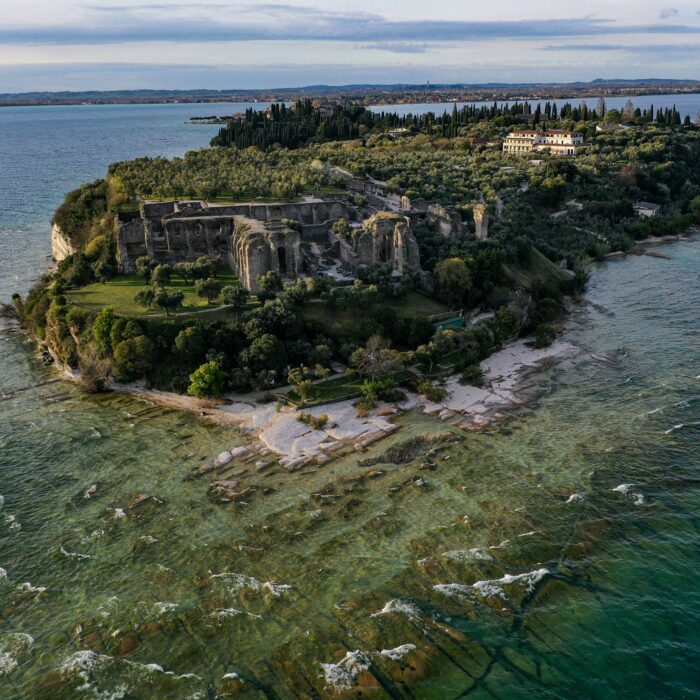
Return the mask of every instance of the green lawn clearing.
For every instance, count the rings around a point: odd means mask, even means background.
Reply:
[[[116,314],[127,316],[144,316],[165,315],[161,309],[148,310],[136,302],[134,298],[138,291],[146,285],[143,278],[134,274],[129,275],[121,275],[105,283],[94,283],[68,293],[71,303],[81,307],[96,310],[108,305],[113,307]],[[182,291],[185,295],[183,306],[177,313],[199,313],[216,309],[221,303],[215,300],[212,304],[197,296],[193,282],[186,284],[180,277],[174,276],[165,289]],[[239,286],[240,282],[235,274],[228,269],[217,272],[217,278],[223,285]]]

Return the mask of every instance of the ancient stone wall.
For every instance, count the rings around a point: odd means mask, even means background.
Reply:
[[[432,202],[427,207],[426,219],[429,224],[436,226],[440,234],[447,237],[463,233],[464,229],[461,217],[457,211],[451,207],[446,207],[438,203]]]
[[[402,215],[384,212],[379,212],[365,221],[361,229],[352,231],[352,247],[359,263],[363,265],[382,264],[389,264],[398,272],[403,272],[409,269],[420,269],[420,259],[417,243],[410,227],[410,219]]]

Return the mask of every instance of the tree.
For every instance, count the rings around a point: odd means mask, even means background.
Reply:
[[[465,296],[471,288],[471,277],[464,259],[456,258],[448,258],[439,262],[434,269],[434,277],[438,296],[451,307],[462,304]]]
[[[634,117],[634,106],[631,100],[628,99],[624,106],[622,111],[622,115],[628,120],[632,120]]]
[[[511,310],[505,307],[500,307],[496,313],[495,321],[496,335],[500,341],[506,341],[516,337],[520,331],[520,323],[517,315]]]
[[[109,354],[112,346],[110,337],[112,326],[116,319],[112,306],[108,306],[102,308],[93,321],[92,331],[98,350],[104,354]]]
[[[114,357],[113,371],[115,379],[120,382],[129,382],[143,377],[152,367],[154,350],[153,345],[148,337],[142,335],[134,338],[128,338],[120,342],[114,349],[113,357]]]
[[[240,310],[246,307],[250,294],[249,290],[239,286],[233,286],[229,285],[222,288],[221,293],[223,303],[230,305],[236,310]]]
[[[198,296],[202,298],[206,298],[208,303],[211,303],[214,299],[218,297],[222,289],[222,283],[211,277],[210,278],[197,280],[195,284],[195,289]]]
[[[312,373],[309,367],[301,366],[296,368],[292,368],[288,370],[288,381],[294,388],[294,390],[299,397],[301,406],[305,404],[309,397],[313,388]]]
[[[226,377],[224,372],[216,361],[210,361],[203,364],[189,376],[190,384],[187,391],[188,395],[203,398],[215,398],[221,396],[225,388],[226,382]]]
[[[340,218],[333,224],[332,228],[332,232],[336,235],[342,237],[346,237],[350,232],[350,228],[346,219]]]
[[[161,287],[169,283],[172,275],[173,269],[170,265],[164,264],[155,266],[151,272],[151,281],[155,284]]]
[[[193,362],[203,357],[206,344],[204,330],[200,324],[195,324],[184,329],[179,332],[175,339],[173,347],[174,351],[187,362]]]
[[[275,335],[269,334],[265,334],[253,340],[248,348],[241,353],[241,360],[242,364],[249,367],[253,373],[258,373],[263,370],[277,370],[282,371],[286,364],[286,355],[284,345]]]
[[[274,296],[276,292],[281,291],[282,287],[282,283],[279,274],[271,270],[266,273],[266,274],[259,277],[258,282],[260,293]]]
[[[350,364],[358,370],[361,375],[366,377],[373,381],[385,377],[401,367],[402,361],[400,353],[389,348],[388,343],[378,335],[373,335],[368,340],[364,348],[359,348],[350,356]]]
[[[193,276],[197,279],[204,279],[215,276],[215,267],[211,258],[207,256],[201,256],[193,265],[192,272],[193,270]]]
[[[607,110],[606,107],[606,103],[605,99],[602,95],[598,100],[596,110],[596,114],[597,118],[602,120],[605,116]]]
[[[194,264],[189,262],[180,262],[175,264],[174,268],[174,272],[181,277],[186,285],[189,284],[189,280],[194,278]]]
[[[147,283],[150,279],[152,270],[156,267],[156,263],[149,256],[141,256],[136,259],[135,264],[136,270],[138,275],[144,278]]]
[[[156,295],[156,291],[151,287],[144,287],[138,291],[134,298],[137,303],[149,309],[153,306]]]
[[[169,316],[171,311],[175,311],[182,306],[184,299],[184,293],[180,291],[169,292],[164,289],[159,289],[156,293],[154,302],[157,307],[165,310],[167,316]]]

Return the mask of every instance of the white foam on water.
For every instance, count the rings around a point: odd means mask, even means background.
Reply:
[[[353,688],[356,679],[362,671],[367,670],[370,665],[370,656],[365,652],[356,650],[354,651],[348,651],[343,659],[336,664],[328,663],[321,663],[323,674],[326,684],[338,690],[349,690]]]
[[[468,550],[451,550],[443,553],[442,556],[457,561],[492,561],[493,559],[490,554],[480,548],[471,548]]]
[[[257,614],[233,608],[220,608],[209,615],[219,623],[226,619],[232,618],[240,615],[244,615],[256,619],[262,619],[262,616]]]
[[[158,540],[152,536],[150,535],[145,535],[141,537],[140,536],[139,540],[144,543],[147,544],[152,544],[157,542]]]
[[[538,531],[531,531],[517,535],[517,537],[521,538],[534,536],[537,532]]]
[[[241,677],[237,673],[233,672],[229,672],[223,675],[223,679],[230,680],[237,680],[242,681]]]
[[[262,592],[267,593],[275,597],[280,597],[285,594],[293,588],[291,585],[273,583],[269,581],[262,582],[255,578],[243,574],[235,573],[222,573],[218,574],[212,574],[212,578],[223,580],[227,586],[230,592],[235,593],[245,589],[249,589]]]
[[[0,495],[0,509],[4,507],[5,499],[3,495]]]
[[[374,613],[369,617],[375,617],[383,615],[396,613],[404,615],[410,619],[414,619],[420,617],[420,611],[416,606],[408,602],[397,599],[393,599],[386,603],[380,611]]]
[[[17,592],[30,593],[34,593],[38,595],[44,593],[47,589],[46,587],[38,586],[34,586],[29,582],[24,582],[17,587]]]
[[[7,676],[19,667],[21,658],[29,653],[34,642],[33,638],[30,634],[15,632],[0,635],[0,676]]]
[[[21,524],[17,519],[15,515],[10,514],[6,514],[4,518],[6,524],[9,530],[17,532],[21,530]]]
[[[399,661],[411,651],[416,649],[415,645],[410,643],[406,643],[408,644],[401,645],[392,649],[386,649],[379,652],[381,655],[390,659],[397,662]]]
[[[114,511],[113,518],[116,519],[121,519],[126,517],[126,514],[124,510],[120,508],[115,508]]]
[[[83,497],[86,499],[90,499],[97,491],[97,484],[93,484],[84,492]]]
[[[499,579],[485,580],[478,581],[470,585],[455,583],[434,585],[433,589],[447,596],[460,599],[475,593],[480,597],[491,598],[496,597],[508,600],[502,586],[517,584],[523,585],[527,592],[532,592],[537,583],[550,573],[548,569],[542,568],[533,571],[515,575],[507,574]]]
[[[577,492],[570,495],[565,504],[569,504],[581,502],[585,500],[585,494]]]
[[[82,650],[73,654],[64,661],[58,669],[63,678],[76,676],[83,681],[83,685],[76,690],[91,691],[93,696],[102,700],[117,700],[126,696],[142,690],[143,676],[132,677],[121,674],[129,682],[110,689],[102,690],[93,686],[91,674],[110,662],[115,662],[123,665],[141,674],[145,672],[150,675],[155,673],[162,674],[177,679],[196,679],[201,680],[198,675],[190,673],[177,675],[171,671],[165,671],[161,665],[156,663],[145,664],[124,659],[118,660],[111,656],[99,654],[90,650]]]
[[[435,584],[432,589],[449,597],[460,598],[469,593],[471,587],[461,584],[454,583],[450,584]]]
[[[163,602],[157,601],[154,606],[158,614],[162,615],[172,611],[178,608],[178,604],[176,603]]]
[[[8,579],[8,575],[6,570],[4,568],[0,567],[0,581],[5,581]]]
[[[92,557],[86,554],[75,552],[70,552],[65,549],[62,544],[60,547],[60,552],[65,556],[70,558],[83,559],[88,559]]]
[[[665,431],[666,436],[667,435],[687,427],[694,427],[700,425],[700,420],[699,422],[683,423],[678,424],[669,429]]]
[[[646,503],[645,496],[641,493],[637,491],[631,491],[635,484],[621,484],[616,487],[612,489],[612,492],[617,492],[627,496],[632,499],[635,505],[642,505]]]

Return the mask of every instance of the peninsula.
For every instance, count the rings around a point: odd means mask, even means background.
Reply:
[[[700,130],[674,110],[607,110],[602,98],[596,110],[561,104],[472,107],[423,118],[374,113],[357,104],[316,105],[306,99],[228,120],[210,147],[172,160],[147,158],[112,164],[106,177],[68,194],[53,220],[52,243],[56,265],[25,299],[14,297],[14,312],[43,348],[46,358],[70,369],[89,391],[136,389],[166,403],[192,408],[255,433],[261,440],[245,454],[266,466],[273,458],[289,470],[363,447],[393,432],[390,415],[418,405],[463,429],[480,429],[517,400],[514,390],[521,371],[572,350],[555,342],[567,305],[585,290],[588,262],[631,247],[652,236],[679,235],[700,223]]]

